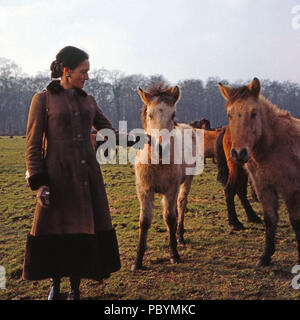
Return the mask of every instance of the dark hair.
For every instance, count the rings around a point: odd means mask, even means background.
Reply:
[[[64,67],[67,67],[73,70],[74,69],[82,62],[87,59],[89,59],[89,57],[87,53],[80,49],[72,46],[67,46],[60,50],[59,52],[56,56],[56,60],[54,60],[51,64],[50,68],[51,72],[51,78],[58,78],[62,76]]]

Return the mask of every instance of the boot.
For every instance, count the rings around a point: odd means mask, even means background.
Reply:
[[[54,279],[50,279],[50,291],[48,296],[48,300],[59,300],[60,292],[60,278],[52,278]]]
[[[79,289],[80,283],[80,278],[71,277],[70,280],[70,285],[71,289],[68,295],[67,301],[68,300],[80,300],[80,293]]]

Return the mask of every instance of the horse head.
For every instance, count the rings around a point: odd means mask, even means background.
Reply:
[[[178,86],[171,87],[167,86],[162,83],[158,83],[149,87],[146,92],[139,88],[138,91],[140,97],[144,104],[142,110],[141,118],[144,129],[155,145],[159,147],[159,157],[161,158],[163,153],[163,148],[168,156],[169,152],[170,144],[170,134],[175,127],[175,122],[174,120],[177,102],[180,94]]]
[[[160,130],[165,129],[172,130],[174,127],[174,120],[176,108],[176,102],[178,101],[180,93],[178,86],[170,87],[166,86],[161,83],[149,87],[147,91],[143,91],[139,87],[138,92],[144,104],[142,111],[142,123],[145,131],[149,134],[151,130],[156,129]]]
[[[210,121],[208,119],[204,118],[200,120],[196,120],[189,123],[189,125],[193,127],[193,128],[209,130],[212,130],[211,127]]]
[[[236,161],[242,163],[246,163],[249,159],[255,145],[261,136],[262,134],[262,121],[261,108],[259,98],[261,86],[258,79],[254,78],[252,82],[248,86],[244,86],[237,88],[231,88],[233,87],[223,85],[219,82],[219,88],[226,101],[225,108],[227,112],[228,120],[228,126],[230,131],[232,143],[231,148],[231,157]]]

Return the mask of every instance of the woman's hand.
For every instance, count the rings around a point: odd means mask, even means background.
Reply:
[[[36,197],[37,197],[37,201],[41,206],[45,208],[49,208],[50,204],[50,190],[48,186],[44,185],[39,187]]]

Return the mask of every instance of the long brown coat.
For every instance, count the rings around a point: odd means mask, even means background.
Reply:
[[[40,269],[46,268],[46,261],[35,262],[43,250],[54,251],[55,259],[65,260],[63,256],[75,246],[82,246],[82,256],[95,245],[95,240],[99,244],[100,239],[105,233],[105,240],[109,242],[100,245],[111,249],[115,266],[109,272],[119,268],[119,258],[116,239],[110,216],[109,207],[101,173],[90,138],[90,134],[92,126],[97,130],[108,128],[114,129],[97,104],[92,96],[88,95],[82,90],[65,90],[57,81],[53,81],[48,87],[48,99],[45,91],[35,94],[32,100],[28,117],[26,149],[26,165],[30,175],[29,182],[31,189],[35,190],[46,183],[50,189],[50,208],[43,208],[37,202],[32,228],[27,240],[23,275],[25,279],[33,279],[53,276],[53,270],[44,270],[44,276],[36,275],[41,273]],[[47,135],[47,149],[45,160],[41,159],[42,136],[44,131],[45,121],[46,103],[48,108]],[[78,276],[98,279],[102,278],[94,264],[91,271],[81,273],[80,267],[75,272]],[[68,269],[57,273],[62,276],[75,275],[72,271],[68,275]],[[73,258],[69,257],[63,264],[60,268],[64,268]],[[93,260],[93,257],[85,257],[85,260]],[[107,258],[111,260],[111,257],[101,257],[102,260]],[[40,250],[34,250],[37,246]],[[84,260],[82,264],[89,262]],[[95,252],[91,256],[99,253]],[[63,246],[68,243],[66,248]],[[60,254],[56,252],[60,250]]]

